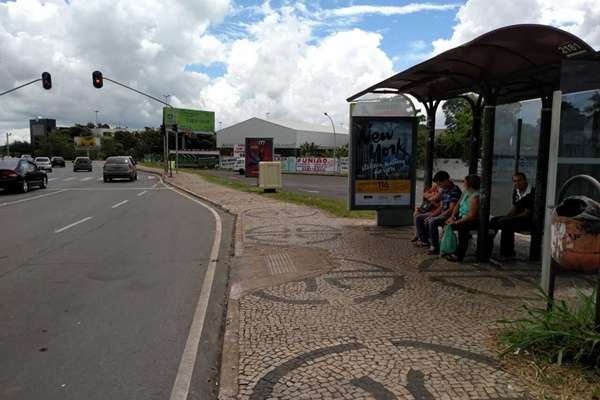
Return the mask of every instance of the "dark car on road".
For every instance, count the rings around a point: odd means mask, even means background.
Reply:
[[[51,163],[52,167],[65,167],[65,161],[63,157],[56,156],[51,158]]]
[[[115,178],[126,178],[132,181],[137,180],[137,170],[135,165],[131,157],[127,156],[115,156],[113,157],[108,157],[105,162],[103,169],[103,176],[104,182],[108,182]]]
[[[92,172],[92,162],[90,158],[88,157],[76,157],[73,163],[73,172],[76,172],[80,170],[84,170],[87,171]]]
[[[46,172],[39,169],[36,164],[26,159],[7,158],[0,160],[0,188],[6,190],[14,190],[23,193],[28,192],[32,187],[36,186],[43,189],[47,187],[48,178]]]

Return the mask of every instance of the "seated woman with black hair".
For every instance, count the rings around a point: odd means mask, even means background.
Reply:
[[[470,231],[478,229],[479,222],[478,217],[479,207],[480,201],[479,197],[480,179],[478,175],[470,175],[464,178],[464,185],[465,189],[460,199],[457,207],[455,207],[451,217],[445,222],[452,227],[452,229],[458,233],[458,244],[455,253],[446,257],[449,261],[462,262],[468,248],[470,237]]]

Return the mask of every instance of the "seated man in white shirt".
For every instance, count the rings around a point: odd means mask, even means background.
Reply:
[[[528,184],[526,175],[520,172],[513,175],[513,186],[512,201],[513,207],[506,215],[492,218],[490,222],[490,229],[495,230],[494,234],[501,229],[500,257],[498,258],[501,260],[513,259],[515,257],[514,240],[514,235],[515,231],[531,230],[533,224],[534,188]]]

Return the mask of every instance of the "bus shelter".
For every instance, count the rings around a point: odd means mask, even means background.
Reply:
[[[560,118],[560,91],[580,93],[600,88],[600,53],[575,35],[550,26],[531,24],[523,24],[505,27],[486,33],[467,43],[449,50],[365,89],[346,100],[353,103],[366,94],[408,94],[422,103],[426,111],[428,132],[424,181],[426,187],[431,185],[433,173],[436,112],[442,101],[459,97],[465,98],[472,108],[473,122],[471,132],[469,174],[481,173],[481,196],[477,242],[477,252],[481,262],[488,258],[488,233],[494,179],[494,147],[496,131],[502,119],[499,115],[511,109],[510,105],[518,104],[524,118],[517,118],[516,152],[514,166],[509,175],[530,166],[534,173],[535,200],[529,257],[531,261],[540,261],[547,202],[547,191],[553,110],[555,119]],[[600,154],[595,153],[586,158],[584,171],[592,172],[600,180]],[[523,122],[527,115],[536,122],[533,134],[531,127]],[[520,142],[527,137],[535,146],[524,147]],[[592,140],[600,141],[597,127]],[[501,164],[496,153],[496,166]],[[568,169],[563,169],[563,174],[569,174]],[[576,143],[582,138],[572,138]],[[600,111],[600,100],[597,106]]]

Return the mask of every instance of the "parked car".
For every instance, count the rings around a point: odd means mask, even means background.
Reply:
[[[81,170],[92,172],[92,162],[90,158],[88,157],[76,157],[73,163],[73,172],[75,172]]]
[[[116,178],[126,178],[132,181],[137,180],[137,170],[135,165],[132,161],[131,157],[127,156],[115,156],[107,158],[103,167],[103,176],[104,182],[108,182]]]
[[[65,167],[66,164],[64,158],[62,157],[56,156],[51,158],[51,165],[54,167]]]
[[[26,159],[12,158],[8,158],[0,160],[0,188],[7,190],[15,190],[22,193],[26,193],[34,186],[41,188],[46,188],[48,180],[46,172],[38,168],[36,164]]]
[[[244,175],[245,173],[245,157],[241,157],[235,160],[233,170],[237,172],[241,175]]]
[[[47,157],[36,157],[35,159],[35,163],[39,169],[44,170],[48,172],[52,172],[52,165],[50,159]]]

